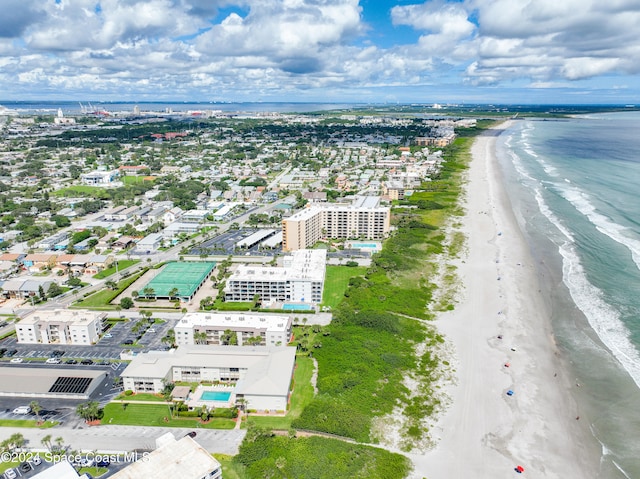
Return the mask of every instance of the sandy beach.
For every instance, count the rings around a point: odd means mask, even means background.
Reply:
[[[520,477],[514,469],[520,464],[525,470],[521,477],[538,478],[598,478],[600,449],[588,429],[588,421],[578,419],[580,413],[572,394],[579,386],[569,374],[555,345],[551,331],[549,306],[540,287],[538,274],[502,186],[501,172],[495,157],[496,137],[508,122],[484,133],[474,141],[464,204],[466,212],[462,229],[467,238],[467,250],[456,264],[463,286],[455,311],[441,314],[435,324],[454,348],[455,383],[447,386],[452,404],[442,415],[432,432],[437,445],[424,455],[411,455],[415,468],[412,477],[432,479],[459,478],[505,478]]]

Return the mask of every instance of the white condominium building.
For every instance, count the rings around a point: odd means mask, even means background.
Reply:
[[[263,303],[273,302],[318,304],[322,301],[326,264],[326,250],[298,250],[285,257],[283,267],[268,267],[249,265],[241,265],[232,273],[225,286],[225,300],[230,301],[253,301],[256,294]]]
[[[147,478],[166,479],[170,478],[191,479],[222,479],[222,468],[220,463],[203,447],[188,435],[176,440],[172,433],[167,433],[156,439],[156,449],[149,453],[141,454],[137,460],[120,469],[111,476],[112,479],[132,479]]]
[[[344,238],[383,239],[388,234],[390,227],[390,207],[380,207],[380,198],[363,196],[357,198],[353,205],[329,204],[316,204],[283,220],[282,224],[283,236],[283,251],[293,251],[309,247],[324,238]]]
[[[85,310],[37,310],[22,318],[15,326],[18,343],[27,344],[65,344],[88,345],[96,343],[102,330],[103,321],[107,314]]]
[[[188,313],[176,324],[174,330],[177,345],[207,344],[212,345],[223,345],[226,331],[236,332],[237,345],[286,346],[291,336],[291,328],[292,322],[291,317],[283,315],[232,313],[222,313],[194,312]]]

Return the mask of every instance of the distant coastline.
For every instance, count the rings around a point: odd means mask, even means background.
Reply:
[[[168,109],[177,112],[204,110],[215,110],[229,112],[244,112],[307,113],[337,111],[355,111],[373,110],[404,113],[426,112],[439,115],[500,116],[506,117],[514,115],[539,116],[554,118],[564,117],[568,118],[586,114],[640,110],[640,105],[618,104],[573,105],[551,104],[544,105],[524,104],[507,104],[503,105],[483,104],[385,103],[303,102],[259,102],[201,101],[105,101],[83,100],[0,100],[0,109],[4,108],[25,115],[52,114],[61,109],[66,114],[81,114],[92,108],[113,111],[131,111],[137,106],[142,112],[164,111]]]

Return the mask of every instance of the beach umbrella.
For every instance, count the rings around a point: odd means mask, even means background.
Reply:
[[[519,473],[523,473],[525,468],[520,465],[519,464],[516,468],[516,471]]]
[[[514,391],[510,390],[508,390],[506,394],[510,396],[512,396],[514,393]]]
[[[509,364],[508,362],[504,364],[504,367],[508,367],[506,368],[510,367],[510,362]]]

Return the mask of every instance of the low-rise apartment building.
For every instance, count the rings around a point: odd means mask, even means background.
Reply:
[[[282,346],[287,344],[291,337],[291,330],[292,322],[291,317],[284,315],[254,314],[247,313],[209,313],[195,312],[187,313],[174,327],[177,346],[198,344],[221,345],[225,342],[224,338],[228,331],[235,333],[238,345]]]
[[[119,470],[111,476],[112,479],[169,478],[192,479],[222,479],[222,469],[221,465],[211,454],[188,435],[176,440],[172,433],[167,433],[156,439],[156,450],[143,455],[136,461]]]
[[[22,318],[15,326],[18,344],[63,344],[90,345],[96,343],[103,326],[103,321],[107,313],[96,312],[85,310],[68,310],[59,309],[55,310],[37,310]]]
[[[232,403],[239,399],[244,399],[252,409],[286,411],[295,363],[296,348],[288,346],[274,347],[263,347],[217,346],[197,345],[195,346],[182,346],[169,351],[153,351],[137,354],[122,373],[124,389],[140,393],[161,393],[168,382],[224,382],[234,386],[230,401]]]

